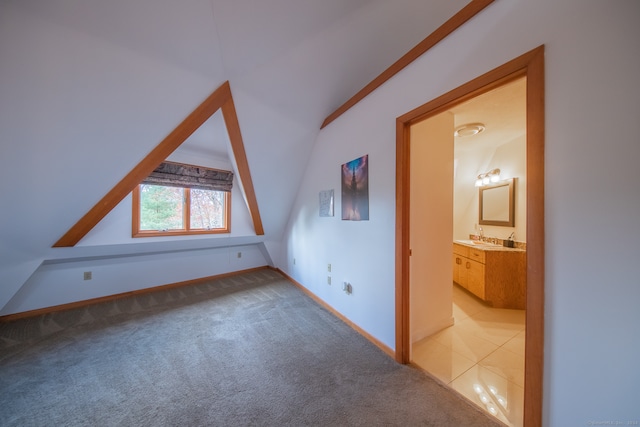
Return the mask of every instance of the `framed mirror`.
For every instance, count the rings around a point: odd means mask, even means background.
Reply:
[[[512,178],[493,184],[479,187],[479,224],[486,225],[515,227],[515,182],[516,178]]]

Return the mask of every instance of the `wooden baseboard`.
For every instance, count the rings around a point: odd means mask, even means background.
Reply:
[[[357,325],[340,313],[301,284],[284,272],[278,268],[268,267],[277,271],[284,276],[297,287],[310,297],[316,302],[337,317],[379,348],[389,356],[395,360],[395,351],[390,348]]]
[[[259,270],[271,268],[267,266],[253,268],[211,276],[147,288],[101,297],[54,306],[1,316],[0,317],[0,323],[7,322],[47,314],[84,307],[90,305],[111,301],[122,298],[145,294],[168,289],[192,285],[212,280],[228,277]]]

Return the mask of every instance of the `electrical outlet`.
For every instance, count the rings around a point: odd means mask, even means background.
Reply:
[[[242,256],[242,252],[237,252],[237,258],[241,258]]]
[[[83,275],[84,280],[91,280],[92,278],[92,272],[90,271],[86,271],[88,272],[84,272]]]
[[[343,285],[343,291],[348,294],[348,295],[352,293],[353,289],[351,284],[347,282],[344,282]]]
[[[293,259],[293,263],[295,266],[296,262],[296,260],[294,257]]]
[[[331,263],[327,264],[327,271],[330,272],[331,272],[331,264],[329,264]]]
[[[330,285],[331,285],[331,276],[327,276],[327,284]]]

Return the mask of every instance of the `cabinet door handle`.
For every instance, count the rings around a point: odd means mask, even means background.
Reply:
[[[466,264],[466,268],[469,269],[470,269],[471,264],[469,263],[471,262],[467,262]]]

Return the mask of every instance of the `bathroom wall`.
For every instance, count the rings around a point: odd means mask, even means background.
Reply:
[[[486,237],[493,237],[505,239],[513,232],[517,241],[526,243],[526,138],[523,136],[499,146],[494,150],[488,151],[484,149],[461,151],[456,154],[459,168],[468,168],[474,171],[478,170],[487,171],[496,168],[501,169],[501,179],[517,178],[515,189],[515,227],[482,225],[483,232]],[[474,234],[479,221],[479,193],[478,188],[474,186],[475,173],[456,173],[454,205],[454,239],[468,239],[470,234]]]
[[[411,340],[415,342],[453,324],[452,309],[452,279],[451,258],[453,219],[453,133],[453,114],[443,113],[430,118],[412,126],[410,136],[411,140],[410,232],[410,246],[411,250],[410,265],[411,321],[410,326]]]

